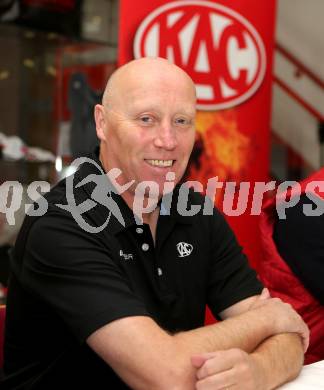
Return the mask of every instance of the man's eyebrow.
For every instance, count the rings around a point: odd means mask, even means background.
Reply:
[[[141,105],[140,103],[136,104],[137,103],[131,103],[129,111],[130,115],[139,115],[142,113],[153,112],[159,114],[163,114],[163,106],[161,109],[161,105]],[[172,116],[180,115],[184,115],[192,117],[195,117],[196,113],[196,110],[191,108],[192,107],[189,107],[185,108],[181,108],[173,113]]]
[[[130,110],[130,113],[133,115],[139,115],[143,113],[152,112],[159,113],[161,112],[161,108],[154,106],[139,106],[133,105]]]
[[[191,109],[182,109],[184,110],[180,110],[175,114],[178,115],[185,115],[191,117],[195,117],[196,115],[196,111]]]

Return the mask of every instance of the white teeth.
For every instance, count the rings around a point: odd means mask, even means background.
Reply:
[[[173,160],[146,160],[150,165],[160,167],[168,167],[172,166],[173,162]]]

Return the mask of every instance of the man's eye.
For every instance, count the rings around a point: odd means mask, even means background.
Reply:
[[[140,117],[140,120],[145,123],[151,123],[153,122],[153,118],[149,116],[144,116]]]
[[[176,124],[183,125],[188,125],[190,124],[190,120],[189,120],[185,118],[176,118],[175,121]]]

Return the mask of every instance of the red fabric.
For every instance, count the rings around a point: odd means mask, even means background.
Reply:
[[[0,368],[4,367],[3,366],[3,354],[4,336],[4,332],[5,314],[5,307],[4,305],[0,305]]]
[[[299,280],[292,272],[289,267],[278,253],[276,246],[273,240],[273,232],[275,220],[278,218],[276,211],[276,197],[267,201],[264,206],[260,221],[261,238],[263,254],[262,261],[259,266],[259,272],[260,278],[266,287],[268,287],[272,296],[281,298],[284,301],[290,303],[301,316],[310,328],[310,345],[305,357],[305,363],[308,364],[324,359],[324,307],[306,289]],[[300,183],[301,189],[301,194],[305,193],[306,185],[311,181],[320,180],[324,180],[324,168]],[[318,196],[324,197],[323,195],[317,192]],[[284,197],[278,197],[277,201],[279,201]],[[294,188],[292,193],[296,192]],[[296,188],[298,193],[298,186]]]

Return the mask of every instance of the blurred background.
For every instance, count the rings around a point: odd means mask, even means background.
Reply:
[[[0,212],[0,268],[1,298],[4,303],[8,273],[8,251],[12,246],[24,217],[24,203],[29,202],[26,188],[32,181],[41,180],[54,184],[69,173],[69,164],[74,158],[87,154],[97,143],[93,118],[93,105],[100,101],[107,79],[120,62],[119,55],[119,27],[124,21],[121,15],[121,3],[116,0],[0,0],[0,185],[10,181],[18,181],[23,187],[23,205],[15,214],[15,225],[8,225],[4,212]],[[268,65],[268,70],[271,74],[271,98],[267,108],[271,114],[271,121],[265,125],[270,130],[265,137],[266,153],[266,174],[264,180],[275,180],[279,183],[285,180],[300,180],[324,165],[324,55],[323,26],[324,0],[278,0],[274,3],[275,11],[275,27],[273,51],[273,60]],[[190,176],[194,178],[204,169],[204,154],[211,136],[200,129],[193,155]],[[211,154],[215,163],[223,150],[235,150],[233,142],[239,143],[244,148],[244,139],[236,135],[236,139],[229,137],[226,144],[217,143]],[[217,140],[217,130],[228,132],[234,119],[232,110],[223,110],[222,125],[212,129]],[[246,180],[249,175],[246,167],[240,174],[222,175],[226,179]],[[3,185],[1,202],[10,201]],[[224,164],[215,168],[216,172],[227,169]],[[203,119],[200,123],[205,123],[208,119],[205,112]],[[248,148],[242,158],[248,158]],[[255,121],[252,114],[249,121]]]

